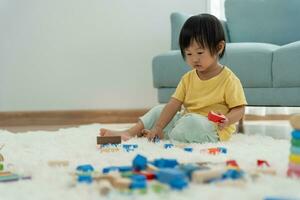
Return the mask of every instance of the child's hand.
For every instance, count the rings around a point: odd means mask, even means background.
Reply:
[[[225,119],[221,120],[219,120],[221,121],[217,123],[219,130],[221,130],[230,125],[229,122],[229,120],[225,115]]]
[[[143,136],[148,138],[149,141],[153,141],[156,136],[157,136],[161,139],[163,139],[163,132],[162,130],[157,128],[154,128],[150,130],[146,129],[145,129],[141,132],[143,132]]]

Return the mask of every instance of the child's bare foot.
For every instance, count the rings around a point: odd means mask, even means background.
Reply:
[[[99,135],[102,136],[121,136],[121,139],[124,141],[126,141],[132,138],[132,137],[128,131],[116,131],[103,128],[101,128],[100,131]]]

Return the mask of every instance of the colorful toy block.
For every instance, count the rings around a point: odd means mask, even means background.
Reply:
[[[184,151],[191,152],[193,151],[193,148],[189,147],[185,147],[184,150]]]
[[[168,184],[171,188],[176,189],[182,189],[188,185],[188,180],[185,174],[185,173],[178,169],[166,168],[165,169],[161,169],[156,173],[157,179],[160,182]]]
[[[3,163],[0,163],[0,171],[3,171],[4,170],[4,166]]]
[[[174,144],[164,144],[164,148],[166,149],[174,147]]]
[[[97,144],[121,144],[121,136],[97,136]]]
[[[88,175],[79,175],[77,179],[78,182],[81,183],[92,183],[93,179],[92,176]]]
[[[173,168],[177,166],[178,164],[177,160],[175,159],[156,159],[151,163],[155,166],[159,168]]]
[[[132,165],[135,170],[145,170],[147,167],[147,162],[148,162],[146,157],[143,156],[139,154],[134,158]]]
[[[225,115],[221,114],[218,114],[212,111],[211,110],[208,114],[208,120],[209,120],[213,122],[218,123],[225,119],[226,118]]]
[[[91,172],[95,170],[94,169],[93,166],[92,166],[88,164],[86,165],[81,165],[76,168],[77,171],[87,172]]]

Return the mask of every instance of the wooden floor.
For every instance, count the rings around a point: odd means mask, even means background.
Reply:
[[[78,127],[82,125],[75,124],[73,125],[52,125],[34,126],[14,126],[0,127],[1,130],[6,130],[13,133],[25,133],[29,131],[40,131],[38,130],[47,131],[56,131],[62,128],[65,128]],[[106,128],[110,129],[111,128],[128,128],[134,125],[134,123],[120,123],[118,124],[103,124],[103,127]]]
[[[56,131],[62,128],[77,127],[84,124],[91,124],[95,123],[106,124],[109,129],[111,123],[113,127],[120,126],[122,129],[126,124],[131,126],[138,121],[138,118],[146,113],[150,109],[132,109],[130,110],[89,110],[67,111],[49,111],[17,112],[0,112],[0,129],[5,130],[16,133],[31,131],[43,130],[48,131]],[[290,116],[288,115],[272,115],[262,116],[250,115],[246,115],[245,118],[246,121],[255,121],[268,120],[272,121],[281,120],[288,120]]]

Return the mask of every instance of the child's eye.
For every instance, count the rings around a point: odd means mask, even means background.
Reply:
[[[198,54],[203,54],[203,52],[198,52]]]
[[[187,56],[191,56],[193,54],[189,53],[186,53]]]

